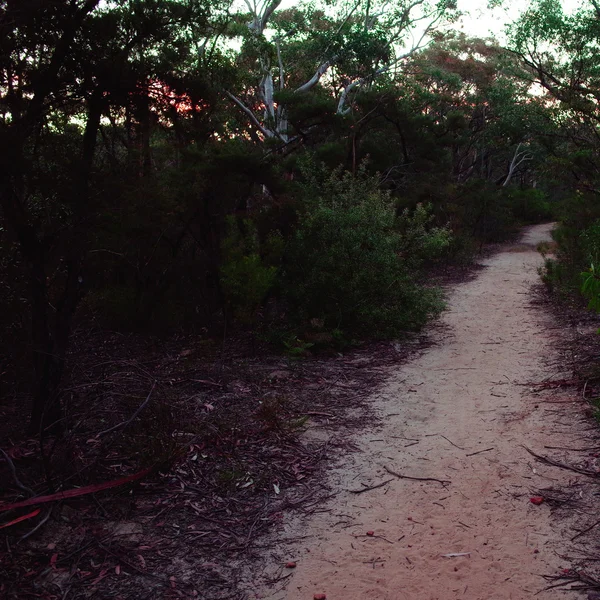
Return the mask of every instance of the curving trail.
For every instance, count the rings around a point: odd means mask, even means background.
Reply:
[[[530,286],[538,280],[537,268],[542,261],[535,249],[537,242],[549,238],[550,224],[529,228],[520,243],[492,257],[474,280],[453,288],[443,322],[448,338],[400,368],[372,401],[384,417],[383,428],[363,434],[356,442],[361,451],[349,456],[331,472],[331,483],[338,493],[322,513],[316,514],[306,523],[289,525],[286,534],[308,536],[293,547],[283,546],[277,556],[298,561],[285,590],[260,592],[251,597],[292,600],[311,599],[315,593],[326,592],[328,600],[448,600],[455,599],[480,600],[530,599],[548,584],[539,575],[555,572],[563,564],[558,554],[565,545],[546,505],[535,506],[528,501],[534,490],[567,481],[569,473],[545,469],[533,463],[522,444],[539,451],[546,444],[561,445],[574,438],[558,432],[542,417],[543,409],[520,383],[539,381],[550,374],[544,364],[554,350],[541,313],[530,308]],[[404,475],[451,480],[450,485],[396,478],[384,470],[384,466]],[[359,495],[343,491],[380,483],[391,478],[391,483]],[[564,598],[566,593],[548,589],[537,596],[545,600]],[[471,553],[467,556],[443,557],[447,553]]]

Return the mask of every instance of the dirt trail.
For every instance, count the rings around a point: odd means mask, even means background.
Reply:
[[[349,600],[371,598],[380,600],[529,599],[547,585],[539,575],[553,573],[565,563],[557,556],[564,544],[546,505],[535,506],[528,501],[534,490],[567,481],[568,473],[534,464],[522,444],[539,451],[546,444],[561,445],[569,433],[557,434],[542,416],[542,408],[520,383],[542,380],[547,375],[545,363],[553,348],[541,314],[530,307],[530,285],[538,280],[536,269],[541,260],[534,248],[538,242],[549,238],[550,225],[531,227],[518,244],[492,257],[474,280],[456,287],[449,296],[449,308],[443,318],[445,340],[398,370],[373,400],[384,418],[383,428],[365,433],[356,442],[361,451],[350,455],[331,472],[331,483],[338,493],[327,507],[302,526],[288,526],[287,536],[307,536],[293,546],[283,545],[274,556],[298,562],[285,590],[260,592],[254,597],[275,599],[312,599],[315,593],[325,592],[328,600]],[[449,485],[395,478],[383,469],[384,465],[403,475],[451,480]],[[361,494],[347,492],[389,480],[390,484]],[[545,600],[565,597],[564,592],[548,590],[537,596]],[[469,552],[470,556],[447,558],[443,554]]]

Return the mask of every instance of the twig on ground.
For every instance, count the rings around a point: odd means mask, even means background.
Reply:
[[[578,571],[571,569],[563,575],[555,576],[546,575],[542,577],[549,581],[556,581],[558,582],[539,591],[536,595],[549,589],[565,586],[571,583],[579,582],[581,585],[569,587],[568,590],[589,590],[600,589],[600,581],[597,580],[583,571]]]
[[[320,416],[333,418],[336,416],[330,413],[314,411],[310,411],[308,412],[302,413],[306,416]]]
[[[432,481],[440,483],[440,484],[445,487],[449,484],[452,482],[449,480],[443,480],[435,478],[424,478],[408,476],[398,473],[392,470],[384,465],[384,469],[390,474],[400,479],[405,479],[419,481]]]
[[[127,421],[125,421],[105,430],[98,433],[96,437],[101,437],[99,436],[105,435],[114,431],[124,429],[138,416],[148,403],[156,386],[156,382],[155,380],[148,395],[144,401]]]
[[[454,443],[449,439],[445,436],[441,434],[438,435],[443,438],[447,441],[453,446],[461,450],[465,450],[465,448],[461,447]]]
[[[486,449],[471,453],[466,455],[468,457],[473,456],[490,451],[496,449],[493,447]]]
[[[598,474],[595,472],[568,465],[554,460],[550,458],[539,455],[534,452],[525,446],[522,446],[525,450],[540,462],[582,474],[592,478],[598,478]]]
[[[600,521],[598,521],[593,524],[587,528],[581,531],[570,539],[573,541],[583,535],[587,533],[596,527],[596,526],[600,525]]]
[[[544,448],[546,449],[567,450],[567,451],[582,452],[595,451],[600,450],[600,446],[581,448],[559,447],[545,445]]]
[[[50,507],[47,511],[43,518],[36,524],[34,528],[20,538],[17,543],[19,543],[30,537],[48,521],[52,513],[53,507]]]
[[[355,494],[359,494],[376,489],[380,488],[386,485],[392,481],[394,480],[392,479],[388,479],[388,480],[372,486],[368,486],[357,490],[349,490],[349,492]]]

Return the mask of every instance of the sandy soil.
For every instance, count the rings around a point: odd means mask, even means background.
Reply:
[[[438,327],[443,341],[399,369],[373,400],[383,417],[383,426],[365,433],[355,442],[360,451],[349,455],[330,473],[330,483],[337,493],[323,511],[312,516],[307,523],[290,522],[283,537],[301,539],[293,545],[283,544],[273,553],[274,561],[296,560],[297,564],[284,589],[254,591],[254,597],[275,600],[312,599],[315,593],[326,593],[328,600],[375,598],[381,600],[483,600],[531,598],[548,584],[540,576],[568,566],[557,556],[565,544],[547,505],[535,506],[529,498],[539,488],[568,482],[570,473],[534,464],[524,445],[541,452],[544,444],[572,442],[573,432],[558,433],[543,417],[538,400],[523,383],[538,381],[551,374],[546,366],[553,350],[544,315],[530,307],[530,286],[538,280],[536,269],[541,260],[534,248],[539,241],[549,238],[550,225],[529,228],[519,243],[490,258],[476,278],[453,289],[449,296],[449,308]],[[451,483],[399,479],[385,471],[385,467],[406,476],[447,480]],[[545,600],[566,597],[564,592],[548,590],[536,596]],[[387,485],[358,494],[350,492],[387,481]],[[445,557],[452,553],[470,553],[464,556]]]

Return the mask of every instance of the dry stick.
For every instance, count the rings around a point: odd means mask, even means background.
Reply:
[[[537,454],[525,446],[522,446],[525,450],[540,462],[575,472],[594,478],[598,478],[598,474],[592,471],[590,471],[576,467],[567,465],[546,457]]]
[[[318,416],[329,417],[333,418],[336,416],[331,413],[314,411],[311,411],[303,413],[303,415],[308,416]]]
[[[40,521],[40,522],[36,524],[34,528],[20,538],[17,543],[19,543],[30,537],[48,521],[52,513],[53,507],[50,507],[47,511],[45,515]]]
[[[467,457],[474,456],[478,454],[490,451],[495,449],[496,448],[492,447],[490,448],[472,453],[466,455]]]
[[[156,381],[154,381],[151,389],[146,399],[138,408],[128,420],[118,424],[97,434],[97,437],[110,433],[117,430],[126,428],[140,413],[145,407],[148,403],[156,386]]]
[[[573,541],[579,537],[590,531],[600,524],[600,521],[595,522],[595,523],[584,530],[580,531],[578,534],[571,538],[571,541]]]
[[[361,489],[355,490],[349,490],[349,492],[355,494],[359,494],[376,489],[377,489],[386,485],[392,481],[393,481],[393,479],[389,479],[381,483],[371,486],[365,487]]]
[[[459,446],[454,443],[449,439],[445,436],[441,434],[438,434],[439,436],[443,438],[447,441],[453,446],[459,449],[464,450],[466,449]]]
[[[384,469],[390,474],[400,479],[405,479],[419,481],[434,481],[439,483],[445,487],[452,482],[448,480],[442,480],[435,478],[425,478],[413,477],[400,474],[392,470],[384,465]]]
[[[544,445],[544,449],[552,449],[563,450],[579,452],[586,452],[591,451],[600,450],[600,446],[591,447],[583,448],[558,447]]]

